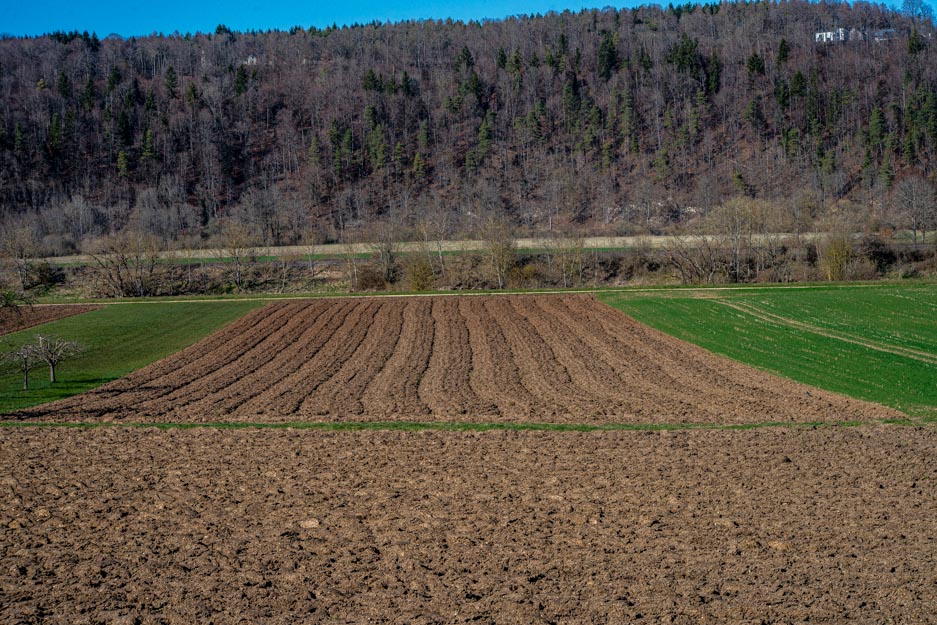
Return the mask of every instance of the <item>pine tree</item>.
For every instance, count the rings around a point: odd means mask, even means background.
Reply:
[[[721,76],[723,64],[721,60],[713,49],[706,67],[706,81],[707,93],[710,95],[716,94],[719,90],[721,86]]]
[[[170,65],[167,69],[164,76],[164,84],[169,98],[174,99],[177,97],[177,77],[174,68]]]
[[[383,78],[371,69],[369,69],[365,74],[363,81],[363,88],[367,91],[371,91],[381,93],[384,89]]]
[[[239,96],[245,93],[248,87],[248,77],[244,65],[239,65],[235,73],[234,83],[233,86],[235,94]]]
[[[881,108],[875,107],[871,114],[868,130],[868,145],[876,152],[880,152],[884,138],[884,116]]]
[[[474,66],[474,59],[467,46],[463,46],[456,60],[456,70],[463,69],[467,71]]]
[[[493,111],[488,111],[479,128],[478,135],[477,158],[477,162],[483,161],[490,151],[493,137],[492,136],[495,117]]]
[[[48,145],[49,151],[53,156],[57,153],[61,145],[62,137],[62,130],[60,120],[58,113],[53,113],[51,119],[48,135]]]
[[[777,63],[779,66],[785,64],[789,58],[790,54],[790,47],[786,39],[782,38],[780,42],[778,51],[777,56]]]
[[[602,147],[602,152],[601,167],[602,171],[608,171],[611,167],[613,161],[612,144],[610,141],[606,141]]]
[[[916,162],[916,151],[912,133],[909,132],[906,136],[903,144],[902,155],[905,164],[912,165]]]
[[[421,155],[418,151],[414,156],[412,170],[413,176],[416,181],[421,182],[425,179],[426,172],[425,171],[425,164]]]
[[[200,98],[195,82],[190,82],[187,84],[185,100],[190,107],[194,107],[198,105],[200,101]]]
[[[918,31],[916,27],[914,27],[908,40],[907,48],[910,55],[916,55],[924,50],[926,47],[925,41]]]
[[[597,65],[597,70],[600,77],[607,82],[618,69],[619,59],[616,42],[616,38],[609,33],[605,33],[599,47]]]
[[[377,123],[368,134],[368,150],[372,168],[375,171],[383,169],[386,165],[387,153],[387,144],[385,138],[385,134],[383,125]]]
[[[95,100],[95,89],[93,80],[89,77],[82,92],[81,101],[83,110],[87,113],[91,112],[94,106]]]
[[[155,152],[153,144],[153,135],[151,129],[147,129],[144,134],[140,159],[142,163],[146,163],[155,160]]]
[[[885,188],[890,188],[890,187],[894,180],[895,174],[890,158],[885,158],[879,170],[879,178]]]
[[[117,159],[117,168],[118,176],[122,178],[127,178],[129,175],[129,164],[127,154],[122,150],[118,152]]]
[[[115,65],[111,70],[106,85],[105,94],[108,95],[114,91],[114,89],[118,86],[122,79],[122,77],[118,67]]]
[[[68,78],[64,72],[60,71],[57,83],[57,89],[61,97],[67,99],[71,97],[71,84]]]
[[[760,75],[764,75],[766,70],[764,58],[759,55],[757,51],[753,51],[746,63],[746,67],[751,78],[752,77]]]
[[[429,129],[429,123],[427,119],[422,119],[419,125],[417,136],[417,140],[419,149],[424,152],[428,151],[430,138]]]
[[[318,139],[314,134],[311,138],[307,152],[307,163],[311,166],[316,167],[320,165],[321,151]]]
[[[26,142],[23,128],[20,122],[16,122],[14,128],[14,153],[19,157],[24,156],[26,151]]]

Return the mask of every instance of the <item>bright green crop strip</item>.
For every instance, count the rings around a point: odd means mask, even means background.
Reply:
[[[845,295],[841,292],[817,292],[809,294],[774,293],[767,297],[741,298],[768,312],[808,323],[817,327],[850,333],[878,342],[937,354],[937,289],[932,286],[892,287],[877,290],[851,291]]]
[[[33,340],[37,332],[80,342],[87,349],[80,357],[63,363],[57,369],[57,382],[53,385],[48,380],[48,369],[41,365],[30,373],[30,391],[21,391],[21,375],[12,364],[4,364],[0,372],[0,413],[7,412],[51,401],[80,393],[120,377],[190,345],[264,303],[260,301],[199,302],[151,304],[131,304],[113,305],[2,337],[3,351]]]
[[[601,300],[651,326],[725,356],[807,384],[897,408],[905,413],[928,418],[937,414],[937,286],[916,284],[907,287],[818,289],[812,290],[763,290],[747,293],[738,291],[680,296],[672,293],[667,297],[623,293],[598,295]]]

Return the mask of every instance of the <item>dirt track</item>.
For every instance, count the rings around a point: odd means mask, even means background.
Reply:
[[[460,623],[925,623],[937,623],[937,431],[883,426],[874,428],[764,429],[747,431],[410,433],[267,430],[0,429],[0,623]]]
[[[19,307],[18,311],[7,309],[0,310],[0,335],[4,335],[67,317],[91,311],[101,307],[96,305],[44,305],[40,306],[25,306]]]
[[[9,417],[47,421],[124,420],[130,422],[250,422],[438,420],[580,423],[729,423],[861,420],[902,416],[893,410],[814,389],[752,369],[650,329],[585,295],[392,299],[321,300],[274,303],[252,313],[195,346],[94,391]]]

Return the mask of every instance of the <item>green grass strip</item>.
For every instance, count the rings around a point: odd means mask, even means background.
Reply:
[[[38,367],[30,373],[30,390],[21,391],[21,375],[12,362],[0,366],[0,414],[68,397],[97,387],[181,350],[263,304],[255,301],[228,301],[217,303],[190,302],[175,304],[158,304],[138,303],[106,307],[0,337],[0,351],[8,351],[22,344],[34,342],[37,333],[79,341],[86,349],[78,358],[63,362],[57,370],[57,383],[50,383],[47,369]]]
[[[250,292],[197,295],[130,297],[118,298],[59,297],[52,295],[37,298],[37,303],[102,304],[204,302],[220,303],[227,301],[268,301],[302,299],[366,297],[432,296],[436,295],[457,296],[548,294],[575,294],[579,293],[604,295],[627,294],[653,294],[665,297],[672,293],[677,296],[704,293],[720,294],[731,292],[754,295],[764,293],[814,291],[836,291],[856,289],[879,289],[898,286],[937,287],[937,283],[930,279],[909,279],[897,281],[886,280],[857,282],[806,282],[802,283],[686,285],[678,284],[636,285],[626,286],[596,286],[584,285],[567,288],[558,287],[461,290],[441,289],[421,291],[397,290],[375,291],[346,291],[335,288],[326,290],[290,293]]]

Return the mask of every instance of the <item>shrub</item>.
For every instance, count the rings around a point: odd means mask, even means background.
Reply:
[[[422,255],[417,255],[409,259],[406,264],[405,271],[407,283],[411,291],[424,291],[432,287],[435,280],[435,276],[432,264],[429,259]]]

